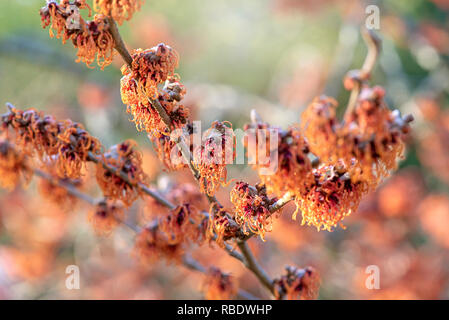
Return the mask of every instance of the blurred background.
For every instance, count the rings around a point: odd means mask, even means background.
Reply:
[[[285,127],[299,121],[302,110],[316,95],[325,94],[337,98],[342,113],[349,95],[342,86],[342,78],[347,71],[361,67],[366,51],[358,29],[365,23],[367,5],[374,4],[380,8],[380,28],[377,32],[384,43],[371,83],[385,87],[388,106],[414,115],[413,130],[405,158],[397,172],[363,202],[358,211],[345,220],[346,230],[338,229],[331,233],[301,226],[299,221],[291,221],[292,206],[285,208],[265,242],[255,237],[249,242],[261,263],[272,276],[280,275],[287,264],[316,267],[322,277],[320,299],[449,299],[449,293],[449,63],[449,0],[383,1],[327,0],[147,0],[141,11],[119,28],[129,48],[148,48],[163,42],[175,48],[181,57],[178,72],[187,88],[185,103],[191,109],[194,120],[202,120],[203,130],[215,119],[230,120],[236,129],[248,122],[250,109],[256,108],[264,119],[275,125]],[[124,228],[105,238],[95,235],[87,221],[88,206],[81,203],[74,205],[56,205],[43,199],[39,192],[39,184],[35,178],[26,190],[0,191],[0,299],[104,299],[200,299],[202,276],[177,265],[168,265],[163,261],[144,267],[131,258],[133,235]],[[0,0],[0,103],[10,102],[22,109],[33,107],[61,118],[70,118],[81,123],[107,146],[132,138],[137,141],[144,155],[144,165],[154,184],[164,189],[167,185],[192,182],[188,172],[166,173],[159,163],[146,136],[136,131],[120,99],[119,82],[122,62],[119,56],[103,71],[75,63],[76,53],[71,45],[49,37],[48,30],[42,30],[38,10],[45,4],[44,0]],[[259,297],[267,297],[264,290],[244,268],[221,250],[206,246],[193,249],[192,255],[205,265],[214,265],[237,277],[242,288]],[[81,290],[66,290],[66,265],[79,265],[81,273]],[[258,182],[255,173],[246,165],[231,165],[229,177]],[[366,289],[366,269],[371,264],[380,268],[380,290]],[[145,200],[138,200],[128,214],[138,219],[152,208]],[[87,171],[85,189],[95,195],[100,194],[90,182],[93,172]],[[228,187],[217,194],[220,200],[230,207]]]

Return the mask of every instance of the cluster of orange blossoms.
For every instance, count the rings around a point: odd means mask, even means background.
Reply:
[[[94,10],[103,14],[111,17],[115,20],[121,25],[125,20],[127,21],[131,19],[135,12],[139,11],[141,7],[145,0],[94,0]]]
[[[218,209],[216,204],[211,207],[211,213],[209,219],[208,237],[213,239],[215,236],[215,241],[219,246],[224,247],[227,240],[235,238],[239,230],[239,226],[232,220],[230,213],[220,206]]]
[[[238,287],[235,279],[231,275],[222,273],[218,268],[212,267],[208,271],[205,279],[202,288],[205,294],[205,298],[209,300],[227,300],[232,299],[236,295],[238,291]]]
[[[112,146],[108,151],[103,154],[103,162],[97,164],[97,168],[96,175],[98,184],[106,197],[117,200],[121,200],[126,206],[130,206],[137,198],[141,192],[139,188],[134,186],[138,183],[145,183],[148,179],[142,169],[142,154],[135,148],[136,144],[134,140],[127,140],[119,144]],[[114,168],[126,176],[127,181],[123,180],[121,177],[114,174],[104,166],[104,164]]]
[[[215,121],[209,129],[205,133],[206,137],[200,146],[197,146],[195,150],[193,150],[193,163],[197,170],[200,176],[200,187],[203,192],[210,196],[214,195],[220,186],[224,186],[228,185],[227,178],[227,172],[226,165],[234,162],[236,154],[235,155],[236,138],[231,125],[231,127],[226,126],[227,122],[223,122]]]
[[[279,299],[285,295],[288,300],[295,300],[299,299],[304,300],[312,300],[317,299],[320,285],[320,277],[318,273],[314,268],[308,267],[304,269],[300,269],[290,266],[286,266],[286,274],[279,278],[274,280],[275,294]]]
[[[133,52],[131,66],[127,65],[122,66],[121,93],[122,102],[127,106],[127,112],[132,115],[132,119],[138,130],[147,132],[160,159],[168,169],[175,170],[185,167],[185,163],[172,160],[171,153],[177,144],[178,137],[170,134],[171,129],[186,129],[188,125],[189,110],[180,103],[186,93],[185,87],[179,80],[174,71],[178,64],[178,54],[170,47],[162,43],[152,48],[144,50],[138,49]],[[168,118],[169,124],[162,118],[157,107],[164,111]]]
[[[55,179],[42,181],[39,186],[40,193],[50,200],[64,206],[64,204],[74,204],[74,199],[60,183],[66,183],[76,188],[80,187],[82,177],[86,170],[86,166],[89,161],[97,162],[96,171],[97,182],[106,198],[105,203],[99,204],[95,214],[91,214],[89,219],[98,233],[107,234],[118,225],[117,218],[123,216],[120,202],[129,207],[140,194],[141,190],[135,186],[140,183],[144,183],[147,179],[142,170],[141,154],[135,149],[135,142],[129,140],[112,147],[108,152],[102,153],[103,147],[99,141],[93,137],[79,124],[69,120],[59,121],[51,116],[45,115],[32,109],[26,111],[18,110],[9,105],[9,111],[1,116],[1,133],[5,138],[0,145],[0,170],[4,172],[0,181],[3,186],[13,188],[20,182],[20,177],[24,176],[25,182],[30,180],[33,173],[32,167],[40,166],[45,174]],[[21,150],[20,154],[12,147],[10,140]]]
[[[268,197],[266,189],[264,185],[257,185],[253,187],[244,182],[237,182],[230,194],[231,200],[235,208],[234,217],[235,221],[243,228],[243,232],[248,233],[248,230],[264,239],[265,232],[271,231],[272,224],[271,221],[272,215],[270,211],[270,206],[277,201],[277,199]]]
[[[96,60],[98,65],[103,69],[111,63],[113,58],[115,42],[111,33],[109,23],[106,16],[102,14],[95,15],[91,21],[85,21],[81,16],[79,9],[89,9],[89,17],[91,14],[91,9],[85,0],[77,0],[72,3],[68,0],[61,0],[59,4],[54,0],[48,0],[46,5],[40,11],[41,19],[43,28],[50,26],[50,37],[61,38],[64,45],[67,40],[71,40],[73,45],[78,51],[77,55],[78,57],[77,62],[83,61],[89,67]]]
[[[362,198],[368,191],[368,184],[362,181],[352,182],[350,176],[343,166],[334,166],[330,165],[328,166],[322,166],[312,171],[314,176],[314,183],[310,185],[309,190],[296,200],[297,207],[302,213],[303,219],[302,224],[313,225],[319,230],[323,229],[330,231],[335,227],[347,216],[352,212],[356,211]],[[296,211],[292,217],[296,220]]]
[[[21,149],[24,154],[31,157],[36,156],[44,166],[53,163],[56,165],[56,172],[60,178],[64,178],[77,179],[81,176],[83,168],[90,154],[99,154],[102,147],[99,141],[88,133],[81,124],[70,121],[71,120],[59,121],[55,120],[52,116],[47,116],[32,109],[26,111],[18,110],[11,106],[9,111],[2,115],[2,133],[8,137],[13,139],[17,147]],[[10,137],[9,127],[14,133],[14,137]]]
[[[335,100],[323,96],[315,99],[303,113],[301,127],[292,127],[285,132],[279,129],[278,170],[270,175],[262,174],[263,165],[256,165],[261,179],[266,185],[269,192],[273,192],[280,197],[287,192],[294,196],[297,207],[302,213],[302,224],[313,225],[319,230],[331,230],[342,222],[344,217],[357,210],[361,198],[371,190],[375,189],[379,184],[397,166],[397,159],[401,157],[404,149],[403,139],[409,130],[410,117],[402,117],[399,112],[388,109],[383,100],[385,92],[379,87],[370,88],[363,86],[354,109],[345,115],[344,121],[340,122],[337,118],[336,112],[337,104]],[[245,128],[270,129],[270,125],[261,122],[248,125]],[[252,157],[260,157],[260,155],[248,154]],[[272,148],[267,146],[267,152],[271,152]],[[295,212],[292,218],[297,218]]]

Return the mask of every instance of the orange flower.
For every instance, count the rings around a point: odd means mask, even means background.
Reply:
[[[220,186],[228,186],[226,164],[232,164],[235,159],[235,136],[232,127],[227,127],[224,122],[215,121],[209,130],[205,133],[206,137],[204,142],[194,150],[193,160],[193,164],[198,171],[200,176],[200,185],[201,191],[212,197]]]
[[[94,0],[94,10],[112,18],[117,21],[117,23],[121,25],[123,21],[131,19],[135,12],[139,11],[141,7],[145,0]]]
[[[116,169],[118,173],[122,173],[126,175],[128,179],[132,184],[141,183],[146,183],[147,177],[142,169],[142,158],[141,153],[136,150],[136,142],[132,140],[126,140],[120,144],[113,146],[103,155],[105,164]],[[111,173],[111,171],[105,168],[102,163],[98,163],[96,175],[98,184],[106,197],[116,200],[121,200],[126,206],[130,206],[140,194],[140,189],[132,186],[118,175]]]
[[[300,269],[290,266],[286,266],[286,274],[274,281],[275,291],[275,296],[279,299],[285,295],[288,300],[312,300],[317,299],[320,285],[320,277],[317,271],[311,267],[307,267],[304,269]]]
[[[260,235],[261,239],[264,239],[265,232],[271,231],[272,225],[272,215],[269,210],[270,205],[277,201],[277,198],[271,199],[267,196],[265,185],[257,185],[253,187],[244,182],[237,182],[234,188],[232,189],[230,194],[232,203],[234,204],[235,208],[234,218],[238,225],[243,227],[243,231],[248,234],[248,230],[256,234]]]
[[[138,82],[134,79],[131,73],[122,77],[121,82],[121,95],[123,103],[127,105],[127,110],[133,117],[132,121],[135,123],[137,130],[149,133],[151,137],[160,138],[170,133],[166,125],[162,120],[157,111],[144,93],[138,91]],[[189,114],[188,109],[178,103],[183,97],[185,93],[185,89],[183,85],[174,79],[170,79],[161,90],[157,92],[158,99],[157,100],[167,114],[174,129],[183,127],[187,122]]]
[[[236,279],[230,275],[222,273],[218,268],[211,267],[208,271],[203,284],[202,289],[205,295],[205,299],[210,300],[228,300],[232,299],[236,295],[238,291],[238,287]]]
[[[335,149],[337,152],[338,158],[344,160],[345,164],[351,167],[350,172],[352,181],[362,180],[368,182],[371,188],[374,188],[397,167],[397,160],[403,156],[404,146],[403,140],[404,136],[409,130],[408,122],[412,120],[411,118],[402,118],[398,110],[392,111],[388,109],[383,100],[385,94],[383,89],[377,86],[373,88],[366,87],[362,89],[357,105],[353,112],[346,116],[344,125],[339,134],[339,140]]]
[[[59,143],[57,162],[57,174],[63,178],[77,179],[82,175],[82,170],[85,166],[89,153],[97,154],[100,152],[101,146],[99,141],[88,133],[81,124],[66,120],[64,123],[64,131],[58,135]]]
[[[176,208],[160,219],[159,224],[160,230],[166,234],[168,238],[168,242],[172,244],[180,243],[185,240],[200,243],[206,239],[205,231],[202,227],[204,226],[202,222],[205,218],[196,208],[187,203]]]
[[[76,62],[82,61],[89,67],[96,59],[98,65],[103,69],[112,62],[115,44],[109,29],[109,25],[104,15],[95,15],[92,21],[85,21],[81,16],[79,12],[80,9],[88,8],[90,17],[90,8],[84,0],[78,0],[73,3],[67,0],[62,0],[59,4],[54,0],[50,0],[40,11],[41,19],[43,28],[50,26],[50,37],[54,37],[56,31],[56,38],[61,38],[64,45],[67,40],[71,40],[74,47],[78,49]]]
[[[306,139],[312,153],[318,157],[323,161],[327,161],[331,159],[335,152],[334,150],[338,140],[337,132],[339,124],[336,114],[337,103],[333,98],[329,98],[325,96],[321,96],[314,99],[312,103],[307,108],[302,115],[301,129]]]
[[[169,135],[162,135],[159,137],[154,137],[149,136],[152,142],[154,148],[158,155],[159,159],[169,171],[175,171],[187,167],[186,161],[184,159],[178,142],[181,137],[177,133]],[[187,136],[185,139],[187,143],[191,145],[191,131],[189,132],[191,126],[187,125],[183,130],[183,134]]]
[[[212,239],[221,247],[225,247],[225,241],[235,237],[239,229],[238,225],[236,225],[234,221],[233,224],[229,213],[223,208],[217,207],[217,204],[212,204],[210,209],[209,222],[207,226],[207,238]]]
[[[368,191],[368,185],[364,182],[359,182],[355,183],[351,181],[350,177],[343,167],[333,166],[326,166],[313,170],[315,181],[305,193],[301,197],[297,197],[295,201],[298,208],[293,215],[293,219],[296,219],[296,214],[299,209],[302,213],[302,225],[306,224],[315,226],[318,231],[323,230],[331,231],[335,227],[347,216],[356,211],[361,199]]]
[[[45,116],[33,109],[31,109],[24,111],[10,107],[10,111],[2,116],[2,123],[5,128],[11,127],[15,132],[15,144],[28,155],[32,157],[36,151],[41,160],[46,155],[50,157],[58,154],[59,144],[58,135],[64,127],[51,116]]]
[[[162,43],[155,47],[148,49],[135,49],[132,55],[133,60],[131,69],[127,64],[122,67],[122,73],[125,77],[129,75],[129,79],[126,82],[136,81],[136,86],[132,85],[134,91],[127,94],[133,96],[130,101],[136,102],[137,100],[142,103],[146,103],[148,99],[158,99],[158,91],[157,86],[174,76],[174,71],[178,64],[178,55],[175,50]]]
[[[309,152],[309,147],[301,134],[297,128],[292,127],[287,131],[279,131],[279,143],[273,151],[278,153],[278,165],[276,170],[271,174],[262,174],[261,167],[257,165],[259,172],[259,176],[261,180],[266,186],[269,193],[275,193],[277,197],[281,197],[287,192],[296,195],[300,195],[313,180],[312,169],[312,164],[308,156]]]
[[[106,236],[110,234],[120,223],[123,220],[124,214],[123,208],[117,203],[108,199],[100,202],[89,214],[88,219],[93,227],[95,232],[99,235]]]

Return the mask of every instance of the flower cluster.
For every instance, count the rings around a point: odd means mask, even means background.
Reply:
[[[188,203],[186,203],[177,207],[159,220],[159,224],[160,230],[166,234],[169,242],[174,244],[188,241],[198,243],[200,243],[205,240],[205,226],[202,221],[208,221],[196,208]]]
[[[208,238],[208,219],[199,210],[189,203],[185,203],[161,215],[152,221],[149,227],[145,228],[138,236],[135,243],[135,254],[139,257],[142,262],[153,262],[163,257],[172,262],[179,262],[187,246],[194,243],[200,245],[210,238]]]
[[[153,103],[145,93],[139,91],[139,83],[134,80],[131,73],[121,78],[121,95],[123,103],[127,105],[127,112],[133,116],[132,121],[136,124],[136,128],[140,131],[146,131],[152,139],[160,138],[168,134],[168,128],[161,118],[158,112],[152,104],[158,103],[166,112],[174,128],[180,128],[186,124],[189,114],[188,109],[179,103],[182,99],[185,93],[185,88],[180,82],[173,79],[167,80],[163,88],[158,90],[157,86],[153,88],[157,90],[157,98]]]
[[[259,171],[259,175],[261,180],[266,186],[269,193],[274,193],[279,196],[289,192],[295,195],[300,195],[306,190],[308,185],[312,182],[312,178],[310,174],[312,170],[312,162],[309,157],[309,146],[298,128],[294,127],[290,127],[287,131],[278,130],[278,145],[266,147],[271,151],[273,148],[278,154],[278,167],[269,174],[265,174],[260,170],[265,167],[257,162],[255,166]],[[259,123],[245,126],[245,128],[250,128],[255,126],[258,130],[267,130],[270,128],[268,124]],[[257,141],[257,144],[265,143],[269,146],[269,141]]]
[[[103,14],[111,17],[115,20],[121,25],[125,20],[130,20],[134,14],[136,12],[140,10],[140,8],[144,2],[144,0],[94,0],[94,10]]]
[[[124,87],[122,84],[122,98],[125,104],[138,101],[145,102],[149,99],[158,99],[158,85],[163,83],[167,80],[171,79],[175,76],[174,71],[178,64],[178,55],[174,49],[162,43],[150,49],[135,49],[132,55],[133,60],[131,67],[125,64],[122,68],[122,73],[125,80],[122,79],[122,83],[126,84]]]
[[[275,294],[278,299],[285,297],[289,300],[315,300],[318,296],[320,284],[320,277],[318,273],[313,267],[309,267],[302,269],[290,266],[286,266],[286,274],[274,281]]]
[[[48,0],[46,5],[40,10],[40,14],[43,28],[50,26],[50,37],[61,38],[63,43],[66,43],[69,39],[78,51],[77,55],[78,57],[77,62],[83,61],[89,67],[96,60],[98,65],[103,69],[112,62],[114,51],[115,42],[110,31],[110,27],[104,15],[100,14],[95,15],[91,21],[85,21],[81,16],[79,10],[89,8],[89,17],[91,13],[90,8],[85,0],[76,0],[73,4],[68,0],[61,0],[59,4],[54,0]]]
[[[109,199],[105,199],[97,204],[95,208],[89,213],[88,218],[94,229],[97,234],[105,236],[110,234],[121,222],[124,216],[124,211],[122,206],[116,202]]]
[[[206,276],[202,287],[205,295],[205,299],[210,300],[229,300],[233,298],[238,292],[238,287],[236,279],[230,275],[222,273],[218,268],[210,267],[208,271]]]
[[[211,197],[221,185],[224,186],[228,185],[227,178],[227,170],[226,165],[234,163],[235,157],[235,148],[236,140],[232,127],[225,126],[229,122],[223,122],[215,121],[209,129],[205,133],[206,137],[201,145],[196,147],[193,156],[193,163],[200,176],[200,182],[201,190]]]
[[[361,199],[368,191],[368,184],[362,181],[356,182],[352,182],[348,173],[344,167],[336,165],[337,166],[323,166],[313,170],[314,179],[314,183],[309,186],[308,191],[296,199],[297,209],[301,210],[302,214],[302,225],[306,224],[315,226],[319,230],[326,230],[330,231],[339,224],[343,227],[340,222],[352,212],[356,211]],[[292,217],[296,220],[296,211]]]
[[[126,206],[130,206],[140,194],[140,189],[134,186],[138,183],[146,183],[147,177],[142,169],[142,154],[136,150],[136,142],[131,140],[127,140],[119,144],[112,146],[108,151],[103,154],[104,162],[97,164],[97,170],[96,175],[98,184],[106,197],[116,200],[121,200]],[[127,182],[119,175],[114,174],[106,168],[104,164],[114,168],[123,175],[127,177]]]
[[[263,240],[266,231],[271,231],[272,223],[271,221],[272,217],[270,210],[270,205],[277,201],[277,199],[268,197],[266,189],[264,185],[256,185],[254,188],[247,183],[241,181],[236,183],[230,194],[231,200],[235,207],[234,218],[237,223],[242,226],[245,233],[251,232],[259,235]]]
[[[2,127],[5,132],[10,127],[15,133],[15,144],[28,156],[35,156],[43,163],[55,163],[59,177],[64,178],[76,179],[80,177],[86,161],[90,153],[97,154],[101,151],[101,145],[98,140],[91,136],[84,128],[81,124],[69,120],[63,121],[57,121],[51,116],[47,116],[32,109],[26,111],[18,110],[11,106],[9,112],[2,115]]]
[[[314,99],[312,102],[302,114],[301,128],[303,133],[306,138],[310,149],[313,154],[321,159],[325,159],[336,160],[332,158],[334,150],[337,145],[337,135],[334,133],[337,131],[338,121],[336,113],[337,103],[334,99],[325,96],[321,96]]]
[[[316,98],[307,108],[302,115],[302,122],[300,127],[293,126],[286,132],[279,130],[279,144],[276,151],[267,141],[255,141],[247,142],[249,156],[260,158],[261,147],[256,148],[258,153],[254,155],[250,144],[266,144],[266,152],[272,155],[273,151],[278,153],[278,170],[272,174],[264,175],[261,170],[264,166],[256,164],[261,179],[266,185],[269,192],[273,192],[279,197],[287,193],[294,195],[297,210],[293,215],[294,219],[298,210],[302,212],[302,224],[313,225],[319,230],[331,230],[336,226],[348,215],[356,210],[362,197],[372,190],[396,168],[398,158],[402,156],[404,145],[403,141],[409,130],[409,122],[413,119],[408,116],[402,117],[398,110],[390,111],[383,101],[384,95],[383,89],[377,86],[372,88],[364,85],[353,110],[348,111],[342,122],[338,120],[336,110],[337,104],[334,99],[323,96]],[[245,128],[265,130],[271,129],[267,123],[255,122]]]
[[[145,50],[139,49],[135,50],[132,56],[133,61],[131,66],[126,65],[122,67],[123,76],[121,80],[121,97],[123,102],[127,107],[127,112],[131,114],[137,130],[147,132],[159,157],[169,170],[178,170],[186,165],[182,162],[178,162],[170,157],[178,142],[179,136],[170,135],[171,130],[185,131],[188,127],[189,110],[180,103],[186,92],[184,85],[180,82],[174,72],[178,64],[178,54],[170,47],[161,43],[155,47]],[[167,118],[160,114],[162,110]]]
[[[214,239],[219,246],[224,247],[225,245],[225,241],[234,238],[239,232],[239,227],[231,217],[230,213],[225,210],[224,208],[220,207],[216,204],[212,204],[210,210],[207,238]]]

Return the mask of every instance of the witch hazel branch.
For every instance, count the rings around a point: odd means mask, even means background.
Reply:
[[[277,127],[262,120],[255,109],[251,114],[251,120],[240,134],[229,121],[216,121],[203,134],[199,133],[183,100],[187,90],[175,72],[180,57],[172,47],[161,43],[152,48],[128,50],[117,27],[130,19],[145,2],[141,0],[94,0],[93,9],[83,0],[48,0],[40,12],[43,28],[48,28],[51,37],[60,38],[63,43],[71,43],[77,51],[77,62],[84,62],[91,69],[95,62],[101,70],[110,65],[117,52],[124,60],[120,82],[121,98],[138,131],[146,133],[166,171],[189,170],[197,184],[194,188],[180,184],[165,192],[155,189],[143,169],[142,156],[136,143],[131,140],[121,142],[107,149],[80,124],[69,120],[60,120],[33,109],[22,110],[10,104],[1,119],[0,162],[0,184],[11,190],[20,184],[27,185],[34,175],[42,179],[40,191],[43,198],[61,203],[82,200],[92,207],[88,219],[97,233],[106,236],[123,224],[136,234],[132,254],[144,265],[162,259],[204,274],[203,296],[208,299],[257,298],[239,288],[234,276],[213,266],[204,266],[190,256],[189,251],[195,246],[211,245],[226,252],[255,276],[271,297],[278,299],[314,299],[318,297],[320,282],[319,272],[312,267],[287,266],[284,273],[274,278],[267,273],[248,245],[248,240],[256,235],[265,242],[265,235],[273,229],[273,220],[280,215],[284,206],[292,201],[297,207],[291,218],[301,218],[301,224],[330,232],[343,225],[344,218],[356,212],[360,201],[394,171],[405,150],[405,140],[413,117],[388,108],[383,87],[370,85],[369,80],[381,48],[379,39],[372,31],[362,30],[368,51],[363,68],[349,72],[344,80],[345,89],[352,91],[343,119],[337,117],[338,103],[332,97],[321,96],[314,99],[298,119],[298,123],[286,128]],[[258,173],[260,181],[255,185],[229,179],[227,167],[237,161],[237,139],[242,141],[252,168]],[[137,224],[130,223],[126,213],[133,203],[145,198],[155,203],[149,210],[161,212],[155,218],[153,214]],[[103,197],[96,199],[82,191],[83,178],[88,165],[95,169],[95,181]],[[233,207],[225,208],[216,197],[217,191],[229,184],[233,186],[229,196]]]

